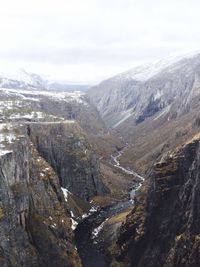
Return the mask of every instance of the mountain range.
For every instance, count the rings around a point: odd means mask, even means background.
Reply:
[[[123,164],[129,164],[143,172],[147,169],[147,162],[153,162],[155,155],[160,155],[161,151],[167,147],[171,147],[198,129],[198,125],[200,110],[199,102],[200,94],[200,54],[193,54],[195,55],[186,56],[180,59],[167,59],[160,61],[141,67],[137,67],[127,72],[118,75],[103,82],[96,86],[89,89],[88,94],[91,100],[97,108],[107,125],[120,133],[131,144],[130,153],[124,161]]]
[[[168,58],[140,66],[110,78],[93,87],[65,84],[47,81],[38,75],[21,70],[13,75],[0,75],[0,243],[0,266],[5,267],[179,267],[200,267],[200,106],[200,54],[195,53],[185,56]]]
[[[18,69],[16,72],[12,73],[0,73],[0,88],[24,89],[29,90],[44,90],[69,92],[76,91],[85,91],[90,86],[83,84],[84,85],[78,84],[72,84],[64,82],[60,82],[46,79],[37,74],[28,72],[23,69]]]

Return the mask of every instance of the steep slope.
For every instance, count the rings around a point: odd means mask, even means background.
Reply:
[[[18,135],[17,137],[15,133],[16,140],[12,139],[12,143],[6,144],[7,150],[1,150],[0,163],[0,188],[1,194],[0,211],[0,226],[1,240],[0,245],[1,249],[0,258],[0,265],[6,267],[17,266],[21,267],[30,266],[64,266],[81,266],[77,253],[73,245],[73,236],[71,228],[70,215],[69,211],[65,203],[64,197],[62,193],[57,174],[47,162],[40,156],[35,148],[31,143],[27,136]]]
[[[54,169],[58,175],[60,180],[60,185],[82,199],[87,200],[96,195],[103,195],[106,193],[106,189],[100,178],[99,169],[97,158],[86,138],[81,128],[75,123],[70,121],[66,123],[51,124],[51,123],[44,125],[43,123],[39,124],[30,124],[28,129],[30,138],[43,158],[45,158]]]
[[[198,54],[191,57],[186,57],[170,65],[170,61],[161,61],[145,66],[136,68],[128,72],[121,74],[103,82],[99,85],[90,89],[88,93],[91,98],[104,118],[110,126],[118,127],[122,122],[130,117],[136,124],[142,122],[147,118],[162,110],[178,100],[177,104],[179,113],[183,112],[189,102],[200,90],[196,91],[199,84],[200,54],[199,56]]]
[[[28,266],[47,267],[64,266],[81,266],[81,264],[74,245],[74,240],[73,231],[82,215],[90,209],[91,205],[88,201],[93,197],[104,195],[107,191],[101,180],[99,172],[99,165],[96,156],[83,131],[74,121],[33,122],[21,121],[21,123],[16,122],[0,124],[0,176],[1,180],[0,187],[0,224],[1,240],[0,244],[1,250],[0,265],[5,267],[16,266],[22,267]]]
[[[7,121],[22,121],[26,120],[35,121],[54,121],[67,119],[68,120],[74,120],[78,121],[83,128],[90,134],[94,134],[95,135],[100,133],[102,134],[107,131],[105,125],[96,109],[92,104],[87,98],[84,93],[78,92],[73,92],[69,93],[65,92],[55,92],[31,90],[27,90],[4,88],[0,88],[0,95],[1,99],[0,104],[0,118],[2,122]]]
[[[78,92],[65,93],[57,92],[49,92],[45,91],[14,89],[2,88],[0,91],[0,121],[4,123],[9,122],[16,124],[32,122],[32,124],[38,122],[61,122],[66,121],[71,122],[72,126],[77,124],[81,127],[88,142],[97,156],[97,158],[101,160],[100,168],[101,176],[103,180],[110,192],[115,192],[114,198],[121,195],[121,185],[115,181],[121,179],[120,176],[115,174],[116,172],[111,163],[110,164],[111,155],[117,153],[117,148],[122,147],[122,141],[111,132],[107,128],[97,110],[84,93]],[[129,177],[123,177],[124,191],[130,186],[131,180]],[[59,139],[54,141],[54,146],[58,145],[60,148]],[[70,149],[74,149],[72,145]],[[109,197],[108,201],[112,201]],[[100,200],[98,197],[98,203]],[[104,201],[103,198],[100,199]]]
[[[169,154],[154,166],[153,170],[148,179],[136,197],[135,206],[131,213],[127,217],[126,222],[121,229],[120,236],[118,240],[118,254],[117,259],[119,266],[154,267],[199,266],[200,262],[199,255],[200,244],[199,240],[199,231],[200,227],[199,222],[200,217],[199,210],[200,196],[199,192],[200,184],[200,137],[198,133],[193,139]]]
[[[98,86],[91,88],[87,93],[100,112],[106,123],[120,133],[130,144],[130,148],[121,159],[124,165],[131,166],[141,172],[145,172],[150,165],[166,150],[173,147],[173,143],[180,142],[199,130],[199,126],[198,122],[199,118],[200,110],[199,102],[200,98],[200,54],[183,58],[177,62],[157,62],[149,66],[134,69],[127,73],[122,74],[103,82]]]
[[[115,153],[116,149],[116,145],[121,146],[121,140],[115,136],[107,128],[98,111],[84,93],[78,92],[65,93],[63,92],[51,92],[43,91],[0,88],[0,122],[11,122],[16,123],[32,121],[33,122],[48,122],[52,121],[56,122],[66,120],[74,122],[75,121],[79,124],[86,134],[90,143],[95,150],[99,157],[108,160],[111,154]]]

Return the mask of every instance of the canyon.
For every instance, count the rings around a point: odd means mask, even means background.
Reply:
[[[53,267],[57,266],[82,267],[191,267],[200,265],[200,227],[199,223],[200,157],[200,54],[195,54],[178,59],[158,61],[153,64],[138,67],[109,79],[96,86],[89,88],[86,93],[78,91],[70,92],[59,90],[48,90],[37,75],[30,78],[36,78],[37,84],[18,80],[14,82],[8,79],[0,87],[0,244],[0,267]]]

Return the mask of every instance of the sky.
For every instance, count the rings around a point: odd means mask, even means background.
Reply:
[[[42,75],[49,79],[71,83],[94,84],[102,80],[127,70],[132,67],[172,55],[200,50],[200,18],[199,14],[200,6],[199,0],[106,0],[5,0],[0,0],[0,73],[14,72],[19,68]]]

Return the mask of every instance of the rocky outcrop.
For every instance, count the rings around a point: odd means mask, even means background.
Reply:
[[[89,200],[92,197],[98,195],[103,195],[106,193],[106,189],[101,180],[99,172],[99,167],[97,158],[81,129],[75,122],[68,122],[66,123],[44,124],[31,124],[29,127],[29,135],[34,144],[41,155],[53,168],[59,177],[60,185],[79,197],[85,200]]]
[[[138,194],[133,211],[128,216],[125,223],[121,229],[120,236],[118,240],[118,248],[119,250],[117,258],[119,266],[148,267],[173,267],[178,266],[183,267],[196,266],[200,265],[199,253],[200,249],[200,168],[200,136],[197,136],[185,145],[179,148],[155,165],[149,179]]]
[[[27,267],[32,266],[43,267],[47,266],[51,267],[58,266],[81,266],[77,253],[73,245],[73,236],[71,228],[70,215],[65,203],[61,190],[58,177],[52,168],[44,159],[40,157],[36,149],[30,141],[27,136],[18,138],[12,146],[13,150],[5,154],[0,157],[0,233],[1,237],[0,246],[0,265],[4,267]]]

